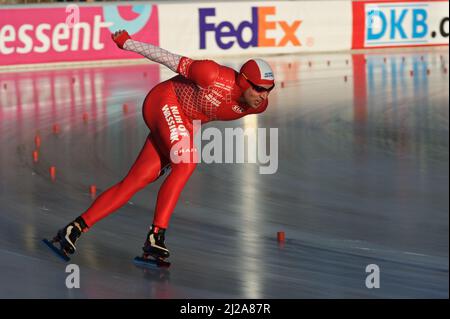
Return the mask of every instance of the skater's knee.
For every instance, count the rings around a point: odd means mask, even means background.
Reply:
[[[179,163],[177,164],[172,164],[172,170],[178,175],[184,175],[189,177],[193,172],[197,166],[197,163]]]
[[[184,170],[188,170],[192,171],[196,169],[197,163],[193,162],[185,162],[187,163],[181,162],[183,163],[173,164],[171,165],[176,168],[180,168]]]
[[[155,179],[153,177],[153,179],[147,176],[131,176],[133,177],[127,176],[120,183],[120,188],[128,190],[134,192],[138,191],[144,188]]]

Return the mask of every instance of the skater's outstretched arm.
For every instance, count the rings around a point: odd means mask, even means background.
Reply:
[[[209,60],[195,60],[175,54],[154,45],[133,40],[125,30],[121,30],[112,34],[112,39],[115,41],[119,48],[138,53],[152,61],[162,64],[166,66],[173,71],[191,80],[200,86],[205,88],[214,83],[219,73],[219,66],[216,62]]]
[[[170,52],[154,45],[133,40],[125,30],[121,30],[112,34],[112,38],[119,48],[130,51],[138,53],[152,61],[162,64],[166,66],[173,71],[176,72],[179,64],[182,57],[176,54]]]

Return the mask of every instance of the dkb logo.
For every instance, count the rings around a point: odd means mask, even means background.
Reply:
[[[368,5],[365,7],[366,35],[366,45],[373,45],[400,44],[423,44],[428,43],[430,39],[438,37],[448,38],[448,17],[443,17],[440,21],[429,12],[436,12],[436,7],[432,11],[428,3],[421,3],[413,4],[409,3],[407,4],[384,4]]]

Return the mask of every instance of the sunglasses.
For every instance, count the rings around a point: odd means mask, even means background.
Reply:
[[[270,88],[266,88],[255,84],[246,77],[245,74],[242,73],[242,74],[246,80],[252,87],[256,92],[260,93],[267,92],[269,93],[275,86],[275,84],[273,84]]]

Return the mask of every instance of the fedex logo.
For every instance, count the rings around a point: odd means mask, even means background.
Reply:
[[[296,20],[289,22],[282,20],[275,21],[267,19],[271,16],[275,16],[276,12],[276,8],[272,6],[266,7],[251,7],[251,21],[243,21],[236,25],[228,21],[215,22],[216,12],[216,8],[199,8],[200,49],[207,49],[207,33],[214,34],[215,41],[218,47],[225,50],[230,49],[236,44],[241,48],[246,49],[250,47],[283,47],[289,44],[293,46],[302,46],[296,33],[302,21]],[[275,32],[283,36],[279,37],[269,36],[269,31]],[[250,38],[244,38],[244,32],[248,34],[246,30],[250,31]]]

